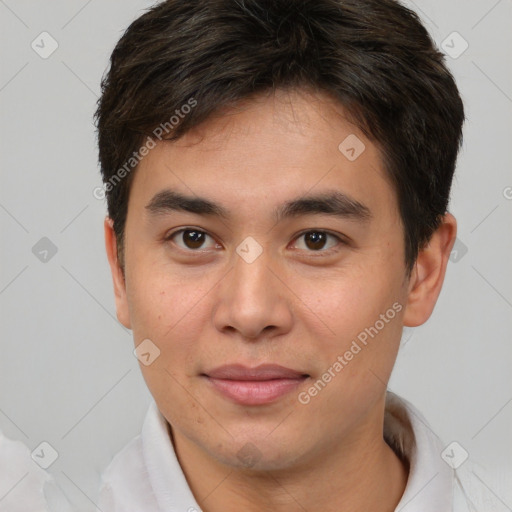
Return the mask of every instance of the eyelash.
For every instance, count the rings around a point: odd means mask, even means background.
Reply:
[[[299,233],[294,239],[294,241],[298,240],[301,237],[309,233],[318,233],[327,235],[337,240],[338,244],[344,245],[348,245],[348,242],[339,236],[327,230],[315,229],[309,229]],[[195,231],[208,236],[214,240],[213,237],[204,231],[191,226],[189,227],[181,228],[165,236],[164,241],[168,242],[172,242],[172,239],[177,235],[186,231]],[[317,257],[328,256],[340,250],[339,247],[335,246],[325,250],[321,249],[317,251],[311,250],[305,251],[313,254]],[[184,249],[178,246],[179,249],[191,254],[195,253],[204,254],[205,250],[199,249],[196,250],[192,249]]]

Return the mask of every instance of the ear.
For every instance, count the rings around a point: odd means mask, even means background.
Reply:
[[[418,326],[426,322],[431,315],[440,293],[442,287],[449,258],[456,238],[457,228],[456,218],[447,212],[443,217],[440,225],[431,238],[427,246],[419,252],[418,256],[409,281],[408,296],[403,321],[405,326],[410,327]]]
[[[130,317],[126,293],[126,288],[125,279],[120,265],[118,260],[117,249],[117,241],[113,225],[113,220],[107,216],[104,221],[105,243],[106,250],[109,263],[113,280],[117,317],[120,323],[127,328],[131,329]]]

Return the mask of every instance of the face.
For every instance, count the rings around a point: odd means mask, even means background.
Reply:
[[[125,232],[125,282],[117,284],[117,305],[119,321],[133,330],[135,345],[151,339],[146,364],[159,354],[150,365],[141,364],[142,373],[159,408],[172,427],[173,434],[215,460],[234,467],[248,465],[269,470],[310,462],[373,432],[377,437],[381,428],[383,398],[399,344],[410,285],[404,263],[404,243],[396,196],[387,178],[378,148],[344,117],[343,109],[326,97],[295,92],[259,97],[208,121],[176,142],[159,142],[140,163],[132,182]]]

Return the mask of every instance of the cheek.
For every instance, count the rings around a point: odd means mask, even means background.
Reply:
[[[393,268],[388,266],[386,272],[379,270],[371,270],[366,266],[360,269],[353,268],[349,271],[339,270],[314,281],[308,278],[296,279],[294,290],[304,303],[302,316],[305,321],[305,328],[308,332],[306,337],[314,341],[316,347],[317,367],[320,373],[315,377],[331,379],[325,372],[336,375],[324,396],[326,402],[341,400],[339,395],[364,397],[378,394],[389,377],[396,357],[402,330],[403,301],[398,272],[394,273]]]
[[[203,338],[202,330],[208,323],[209,317],[207,299],[208,291],[211,287],[195,279],[185,279],[176,272],[159,272],[154,265],[149,271],[136,273],[136,279],[130,281],[127,287],[129,294],[130,317],[132,322],[133,336],[136,344],[148,338],[160,349],[159,363],[171,368],[182,369],[189,366],[194,360],[194,352],[197,348],[197,341]]]
[[[137,279],[131,282],[131,303],[133,336],[136,344],[148,338],[157,346],[160,352],[158,357],[148,366],[140,365],[141,371],[148,387],[161,410],[166,411],[166,417],[174,423],[187,422],[198,423],[204,421],[195,401],[187,391],[190,387],[189,378],[195,374],[198,361],[199,340],[205,337],[202,331],[208,323],[208,305],[205,299],[208,288],[193,280],[185,280],[176,276],[176,272],[156,272],[154,267],[152,272],[139,273]],[[174,411],[179,411],[179,415],[175,417]]]
[[[130,275],[131,279],[127,280],[127,288],[134,330],[144,328],[154,330],[154,335],[160,337],[162,333],[171,329],[179,324],[187,315],[207,292],[207,287],[202,285],[201,281],[193,276],[186,275],[175,268],[164,265],[160,262],[148,261],[141,261]]]
[[[356,281],[340,279],[337,283],[323,287],[315,299],[316,312],[329,327],[328,335],[320,336],[313,326],[309,335],[318,347],[315,353],[318,371],[306,392],[305,400],[310,400],[308,407],[310,421],[315,422],[320,418],[334,430],[351,422],[355,423],[366,413],[369,406],[381,397],[392,370],[400,342],[403,307],[398,293],[393,291],[392,285],[379,287],[371,286],[362,278]],[[340,417],[339,411],[345,411]],[[326,386],[319,381],[327,382]],[[317,326],[323,323],[317,322]]]
[[[399,276],[391,264],[384,264],[381,269],[374,265],[362,265],[321,271],[314,275],[296,274],[289,277],[290,286],[299,299],[297,303],[302,309],[306,318],[311,318],[311,328],[319,328],[324,331],[327,337],[343,340],[356,336],[363,328],[373,325],[396,301],[401,302],[403,294],[401,289]]]

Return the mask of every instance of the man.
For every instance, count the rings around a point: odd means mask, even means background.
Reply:
[[[449,466],[440,457],[443,446],[411,404],[385,391],[399,347],[403,326],[421,326],[430,316],[439,295],[456,233],[456,220],[447,210],[451,183],[462,135],[463,106],[452,77],[416,14],[392,0],[239,0],[169,1],[158,4],[130,25],[113,52],[96,114],[101,168],[109,208],[104,231],[113,279],[118,320],[132,330],[142,372],[154,399],[140,435],[117,456],[104,475],[100,508],[111,511],[369,511],[449,511],[466,501]]]

